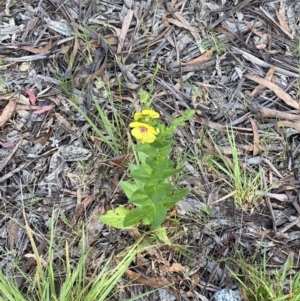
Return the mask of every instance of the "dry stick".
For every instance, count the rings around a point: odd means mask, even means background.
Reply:
[[[299,217],[285,227],[278,231],[276,232],[281,234],[284,233],[291,228],[296,225],[300,222],[300,217]]]
[[[6,174],[2,177],[0,179],[0,183],[6,180],[11,177],[15,174],[19,172],[23,169],[25,168],[33,162],[34,160],[31,161],[26,163],[24,163],[17,168],[10,172]]]
[[[271,214],[272,220],[273,229],[274,233],[277,233],[276,220],[272,205],[269,197],[267,196],[265,196],[265,200],[266,204],[269,209]],[[268,187],[267,186],[267,184],[264,170],[262,169],[263,180],[264,188]]]

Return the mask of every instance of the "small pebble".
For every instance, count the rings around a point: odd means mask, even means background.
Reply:
[[[228,289],[223,289],[218,292],[214,294],[213,299],[215,301],[243,301],[242,297],[239,291],[235,291]]]

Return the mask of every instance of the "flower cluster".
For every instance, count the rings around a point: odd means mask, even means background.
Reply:
[[[156,139],[156,135],[159,134],[159,129],[154,127],[153,124],[152,119],[156,119],[160,117],[159,113],[158,113],[153,110],[147,109],[149,110],[142,110],[142,112],[139,112],[135,113],[134,118],[134,122],[133,122],[128,125],[132,128],[133,128],[131,132],[134,137],[142,143],[151,143],[155,141]]]

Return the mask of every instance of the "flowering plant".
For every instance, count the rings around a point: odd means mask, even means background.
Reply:
[[[171,125],[167,127],[158,120],[160,116],[159,113],[151,109],[149,102],[145,102],[145,109],[140,112],[135,113],[133,122],[128,125],[132,128],[131,133],[138,141],[135,148],[139,164],[129,164],[130,173],[129,176],[132,180],[120,182],[120,185],[128,198],[128,202],[134,205],[133,209],[121,207],[108,211],[107,214],[100,217],[100,221],[117,228],[127,228],[136,227],[141,224],[150,225],[155,229],[159,228],[166,217],[168,211],[189,192],[187,189],[178,188],[170,182],[170,177],[180,173],[182,169],[174,168],[174,162],[168,158],[174,141],[172,137],[177,127],[184,125],[185,121],[191,118],[194,113],[192,110],[185,111],[182,116],[174,119]]]

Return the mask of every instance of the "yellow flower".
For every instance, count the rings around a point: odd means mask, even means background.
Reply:
[[[138,120],[144,118],[144,117],[148,117],[154,119],[158,118],[160,117],[159,113],[154,111],[155,110],[142,110],[142,112],[139,112],[135,113],[134,118],[134,120]]]
[[[159,129],[155,129],[155,128],[145,123],[137,122],[133,122],[128,125],[132,128],[133,128],[131,132],[133,136],[137,139],[141,141],[141,143],[151,143],[155,141],[156,137],[156,136],[159,132]]]

